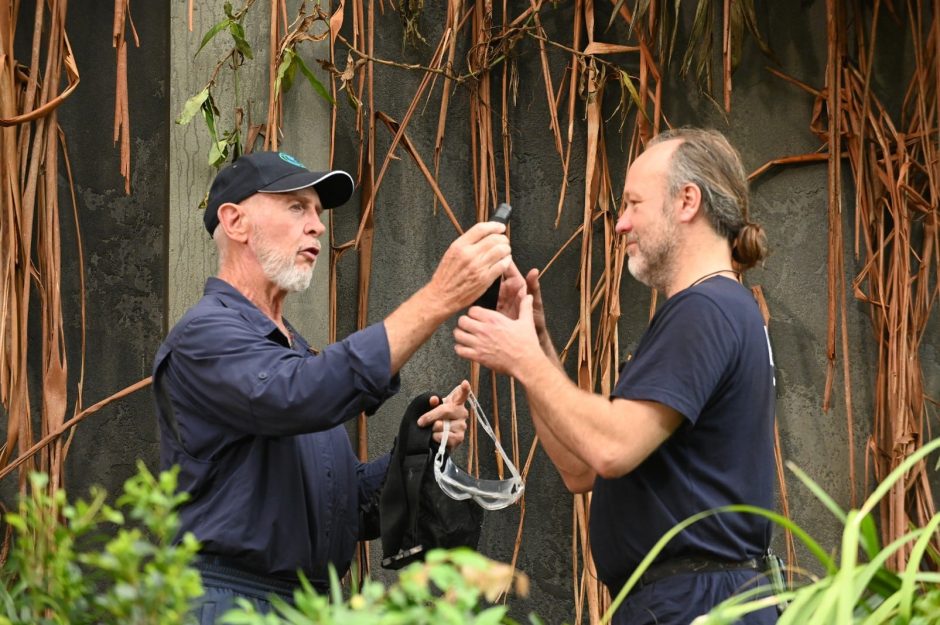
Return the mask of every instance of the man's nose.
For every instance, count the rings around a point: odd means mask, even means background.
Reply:
[[[319,213],[314,212],[311,218],[308,222],[306,231],[313,234],[314,236],[318,238],[323,235],[326,229]]]
[[[628,234],[633,228],[632,223],[627,215],[629,211],[625,209],[618,219],[615,226],[615,232],[619,234]]]

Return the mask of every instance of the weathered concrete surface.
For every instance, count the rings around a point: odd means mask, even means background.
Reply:
[[[780,428],[783,454],[825,486],[841,506],[850,506],[848,437],[839,360],[830,412],[821,409],[826,373],[827,244],[825,164],[772,170],[753,183],[752,218],[766,227],[773,251],[763,268],[749,274],[749,284],[762,286],[772,314],[770,329],[777,366]],[[562,169],[552,143],[536,46],[528,41],[518,56],[519,93],[511,109],[513,230],[514,256],[520,267],[544,266],[580,222],[585,163],[573,159],[568,194],[560,228],[552,228]],[[670,123],[712,126],[724,131],[740,150],[749,172],[773,158],[816,151],[820,143],[809,131],[813,98],[765,71],[768,61],[748,42],[744,63],[735,75],[733,110],[727,119],[705,98],[673,81],[665,106]],[[378,196],[369,321],[378,321],[430,277],[436,262],[455,233],[444,214],[432,215],[432,193],[408,155],[389,170]],[[529,475],[519,568],[533,576],[531,597],[512,601],[517,618],[533,609],[552,623],[573,619],[570,552],[571,500],[543,452],[538,450]],[[760,24],[785,71],[812,85],[823,86],[825,58],[825,5],[816,2],[796,9],[784,3],[767,3]],[[408,398],[427,388],[448,389],[469,371],[452,351],[451,322],[417,353],[403,371],[403,392],[370,421],[370,441],[374,450],[386,449]],[[467,87],[453,93],[439,183],[463,225],[473,222]],[[850,368],[855,410],[855,463],[860,482],[863,478],[865,438],[869,432],[875,360],[866,310],[849,295],[848,330],[852,350]],[[550,326],[557,343],[566,341],[577,319],[577,246],[571,247],[552,268],[543,281],[550,307]],[[426,62],[439,37],[445,9],[428,5],[420,22],[431,47],[402,50],[400,22],[395,14],[376,19],[376,55],[414,63]],[[838,523],[793,476],[787,474],[793,518],[828,547],[838,546]],[[377,67],[374,84],[384,112],[401,120],[420,81],[418,73]],[[518,525],[519,509],[487,513],[480,551],[503,561],[510,557]],[[648,318],[649,294],[645,288],[625,276],[620,342],[625,348],[638,340]],[[431,162],[440,90],[423,103],[407,132],[426,162]],[[573,8],[565,3],[554,9],[543,8],[542,21],[549,35],[568,41]],[[625,139],[610,132],[606,137],[615,193],[620,193],[626,168]],[[355,162],[357,142],[348,109],[337,132],[337,163]],[[340,264],[341,293],[352,294],[357,273],[351,256]],[[345,212],[335,215],[341,241],[353,235],[357,216]],[[520,399],[520,447],[525,455],[534,435]],[[349,297],[344,297],[339,319],[346,332],[354,330],[355,311]],[[936,332],[923,350],[928,372],[937,370]],[[583,154],[583,104],[578,104],[574,155]],[[550,54],[556,85],[568,55],[553,50]],[[390,135],[380,127],[376,151],[378,168],[389,144]],[[854,230],[850,194],[846,196],[844,224],[847,241]],[[509,430],[506,383],[501,383],[502,431]],[[849,281],[859,269],[858,261],[846,254]],[[607,93],[609,115],[619,95],[613,87]],[[606,24],[605,8],[596,4],[597,23]],[[600,40],[615,41],[616,35],[597,35]],[[484,405],[490,405],[488,389],[483,391]],[[801,564],[813,567],[802,552]]]
[[[74,181],[84,255],[87,314],[87,349],[82,406],[88,406],[148,376],[154,350],[163,335],[166,270],[165,240],[167,177],[167,84],[168,10],[164,3],[141,3],[132,7],[141,47],[136,49],[128,32],[129,99],[131,138],[131,195],[125,195],[118,147],[112,143],[115,71],[115,52],[111,45],[112,3],[90,2],[71,5],[66,25],[81,75],[81,83],[73,95],[58,109],[58,119],[66,137]],[[138,457],[154,466],[157,455],[157,435],[148,388],[114,403],[91,416],[75,432],[67,462],[67,483],[72,494],[87,493],[88,486],[96,482],[117,493],[124,480],[134,472]],[[65,183],[65,168],[60,165],[63,296],[69,364],[69,410],[73,406],[80,368],[80,324],[78,251],[71,202]],[[19,16],[31,19],[33,8],[24,3]]]
[[[222,17],[221,1],[196,3],[195,31],[186,29],[185,2],[135,4],[133,8],[142,48],[129,48],[134,194],[125,198],[110,137],[113,52],[110,46],[110,8],[104,3],[73,4],[69,30],[82,72],[82,86],[60,113],[73,160],[88,268],[89,348],[85,405],[149,375],[151,358],[165,331],[199,296],[204,280],[216,267],[198,207],[214,172],[205,164],[208,142],[200,119],[185,127],[172,124],[186,99],[201,89],[226,42],[225,34],[192,59],[203,33]],[[825,486],[842,506],[849,506],[847,435],[840,364],[830,413],[821,410],[826,371],[826,177],[824,164],[773,170],[753,183],[752,218],[766,226],[773,251],[764,268],[750,273],[749,284],[762,286],[769,305],[779,393],[779,421],[784,454]],[[552,226],[562,170],[549,133],[537,48],[531,40],[520,47],[518,99],[511,108],[513,235],[515,261],[523,268],[544,266],[580,222],[585,163],[573,156],[565,208],[558,230]],[[672,85],[665,106],[672,124],[712,125],[728,133],[751,171],[772,158],[815,151],[819,143],[809,130],[812,97],[766,72],[757,48],[747,42],[743,64],[735,76],[734,108],[727,119],[693,90]],[[433,195],[409,156],[401,153],[389,169],[378,196],[369,322],[379,320],[428,280],[455,231],[443,214],[432,214]],[[574,615],[570,557],[571,499],[544,453],[538,450],[529,473],[519,567],[533,578],[530,598],[513,600],[514,617],[534,610],[550,623],[571,622]],[[137,456],[156,466],[156,433],[149,393],[145,391],[103,410],[78,429],[69,458],[70,483],[81,490],[92,481],[115,489],[131,471]],[[795,8],[789,3],[767,3],[759,21],[786,72],[818,88],[823,84],[825,5],[820,1]],[[403,370],[403,391],[369,421],[370,446],[375,454],[388,449],[408,399],[426,389],[448,390],[469,372],[452,351],[452,321],[434,335]],[[467,87],[453,93],[440,179],[441,188],[464,226],[473,222]],[[849,297],[849,322],[857,471],[862,476],[864,438],[868,434],[875,360],[866,309]],[[323,103],[300,81],[288,98],[284,146],[314,168],[327,165],[328,117]],[[553,266],[542,282],[550,307],[549,324],[557,343],[564,344],[576,321],[578,248],[573,245]],[[317,344],[326,341],[326,262],[319,267],[313,290],[293,303],[288,316]],[[830,549],[838,545],[838,525],[793,477],[789,479],[792,516]],[[416,72],[377,66],[375,78],[381,110],[401,120],[421,78]],[[520,508],[487,513],[480,550],[488,556],[508,561],[517,532]],[[625,350],[639,338],[648,316],[649,292],[627,276],[624,280],[620,342]],[[428,47],[402,49],[399,16],[388,10],[376,19],[376,55],[421,64],[431,55]],[[340,262],[340,336],[355,330],[356,258],[349,252]],[[431,163],[440,85],[407,132],[426,162]],[[335,164],[355,173],[358,145],[352,112],[341,98]],[[935,315],[922,352],[928,395],[940,398],[940,323]],[[568,41],[573,8],[564,2],[552,9],[546,2],[541,19],[551,36]],[[622,138],[612,132],[607,139],[615,195],[621,190],[627,165]],[[265,71],[262,57],[241,72],[241,89],[264,101]],[[355,202],[334,215],[338,244],[353,238],[359,217]],[[439,3],[429,3],[420,24],[429,41],[436,43],[445,14]],[[525,458],[533,437],[524,399],[519,393],[520,449]],[[267,16],[256,7],[249,36],[260,58]],[[71,354],[77,354],[78,311],[73,296],[67,302]],[[508,382],[500,379],[501,430],[509,431]],[[579,102],[573,155],[584,152],[583,107]],[[552,50],[553,75],[557,83],[569,56]],[[376,154],[380,166],[391,136],[379,127]],[[222,83],[219,105],[228,116],[231,85]],[[855,227],[849,207],[844,216],[847,240]],[[494,471],[491,451],[484,446],[484,471]],[[859,270],[856,259],[846,255],[849,278]],[[612,88],[606,95],[610,113],[619,94]],[[74,258],[74,239],[66,240],[65,259]],[[597,6],[597,24],[606,24],[605,6]],[[324,54],[308,49],[308,65]],[[480,400],[491,406],[488,382]],[[613,42],[619,35],[612,31],[597,38]],[[884,70],[884,81],[905,72]],[[78,292],[74,276],[65,291]],[[891,46],[891,31],[878,41]]]
[[[187,125],[172,124],[170,131],[169,168],[169,286],[167,295],[168,321],[170,326],[201,297],[205,279],[216,272],[217,262],[214,246],[203,224],[203,212],[200,206],[207,194],[216,170],[208,165],[209,136],[201,114]],[[204,34],[215,24],[224,19],[223,1],[195,3],[192,33],[188,28],[187,2],[173,3],[170,8],[171,53],[169,58],[171,90],[168,116],[171,121],[177,119],[186,101],[205,87],[217,63],[232,48],[232,38],[226,31],[221,32],[196,55]],[[219,134],[234,127],[234,106],[242,106],[246,122],[242,127],[243,137],[247,132],[247,121],[254,123],[266,119],[269,13],[259,3],[245,19],[246,35],[255,56],[239,70],[236,84],[229,69],[222,69],[212,93],[221,112],[217,124]],[[278,140],[280,149],[292,153],[313,170],[327,170],[329,155],[329,110],[326,102],[314,94],[304,79],[299,75],[294,87],[284,98],[285,135]],[[328,312],[326,255],[316,269],[311,289],[288,298],[284,313],[314,345],[325,345]],[[299,49],[312,71],[322,73],[312,58],[325,55],[322,44],[307,43]],[[291,17],[300,2],[290,2]]]

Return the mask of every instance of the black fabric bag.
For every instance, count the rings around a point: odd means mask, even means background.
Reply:
[[[382,567],[390,569],[399,569],[412,562],[423,559],[426,552],[434,548],[477,547],[482,527],[483,510],[470,499],[458,501],[450,498],[441,490],[434,478],[433,463],[435,453],[431,427],[421,428],[417,425],[418,418],[431,409],[430,400],[432,393],[425,393],[415,398],[408,407],[403,417],[395,443],[380,502],[380,516],[383,553]]]

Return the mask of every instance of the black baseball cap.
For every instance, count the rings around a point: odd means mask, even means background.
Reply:
[[[223,203],[237,203],[256,193],[283,193],[312,187],[317,191],[323,209],[332,209],[348,201],[354,190],[354,181],[347,172],[340,170],[325,172],[312,172],[294,157],[284,152],[264,151],[244,155],[217,173],[210,189],[204,219],[206,228],[211,235],[219,223],[217,211]]]

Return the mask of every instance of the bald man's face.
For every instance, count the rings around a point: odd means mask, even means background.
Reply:
[[[325,233],[325,227],[320,218],[323,209],[316,191],[311,188],[287,193],[257,193],[241,203],[248,208],[251,219],[251,235],[249,243],[265,275],[271,283],[288,292],[303,291],[309,286],[315,265],[321,249],[319,238]]]
[[[629,168],[625,188],[626,206],[617,223],[616,231],[626,236],[629,272],[640,282],[663,292],[675,269],[675,252],[679,243],[678,229],[675,219],[674,199],[667,196],[666,176],[671,156],[678,142],[667,141],[655,145],[639,156]]]

